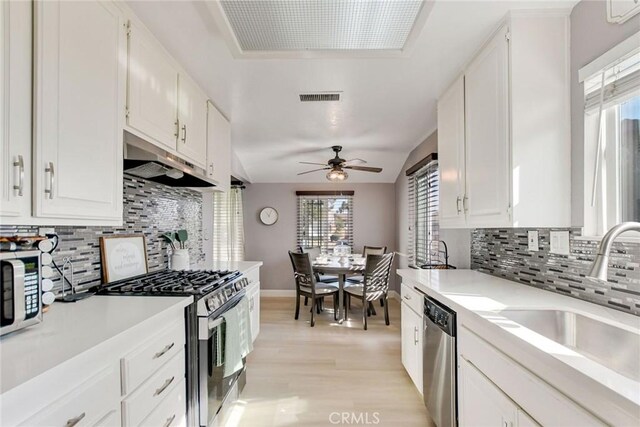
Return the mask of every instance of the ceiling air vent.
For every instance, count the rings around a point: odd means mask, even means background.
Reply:
[[[301,102],[315,102],[336,101],[340,101],[340,93],[310,93],[308,94],[300,94],[299,96]]]

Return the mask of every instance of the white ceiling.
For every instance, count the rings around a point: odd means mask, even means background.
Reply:
[[[332,155],[330,145],[343,145],[342,158],[365,158],[369,165],[385,168],[381,174],[351,171],[348,182],[394,182],[409,152],[436,128],[436,100],[510,9],[555,8],[572,8],[576,0],[545,1],[436,1],[423,29],[408,56],[395,58],[368,58],[262,59],[234,59],[205,2],[145,0],[129,2],[132,9],[183,66],[207,92],[214,102],[231,121],[233,148],[252,182],[327,182],[323,172],[299,176],[295,174],[310,169],[297,161],[326,162]],[[342,91],[340,102],[299,102],[299,92]]]

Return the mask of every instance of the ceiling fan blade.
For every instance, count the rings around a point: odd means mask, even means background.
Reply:
[[[308,162],[302,162],[302,161],[298,163],[302,164],[315,165],[325,166],[328,164],[324,163]]]
[[[362,171],[368,172],[379,173],[382,171],[382,168],[376,167],[355,166],[343,166],[343,168],[348,169]]]
[[[328,167],[323,168],[317,169],[316,169],[296,174],[298,175],[302,175],[314,172],[325,170],[329,170],[332,168]]]
[[[362,159],[356,158],[354,159],[352,159],[348,160],[341,165],[343,166],[347,166],[362,165],[367,163],[368,162]]]

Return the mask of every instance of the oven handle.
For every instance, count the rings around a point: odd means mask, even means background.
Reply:
[[[223,313],[214,316],[206,318],[202,317],[198,318],[199,326],[199,331],[198,335],[200,340],[207,340],[214,334],[211,332],[221,325],[224,321]],[[241,298],[240,298],[231,305],[225,308],[225,312],[234,307],[244,298],[246,298],[246,294],[243,293]]]

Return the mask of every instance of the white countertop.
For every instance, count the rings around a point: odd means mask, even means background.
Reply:
[[[508,309],[556,309],[577,312],[640,334],[640,317],[570,297],[524,285],[471,270],[427,270],[401,269],[396,271],[403,279],[403,283],[411,280],[411,285],[453,309],[458,314],[458,323],[472,330],[518,362],[583,406],[605,419],[611,419],[611,411],[624,411],[632,417],[640,418],[640,384],[568,348],[554,342],[510,321],[495,313]]]
[[[251,270],[259,267],[263,265],[263,261],[214,261],[210,268],[216,270],[238,270],[245,273]]]
[[[184,308],[193,301],[192,297],[152,297],[130,296],[95,296],[75,303],[54,303],[44,317],[43,322],[0,338],[0,394],[5,392],[86,351],[167,310],[180,307]]]

